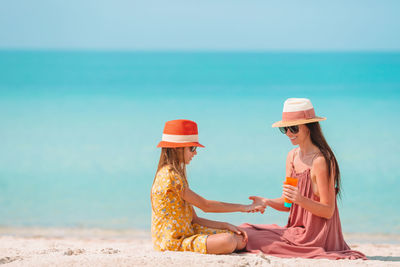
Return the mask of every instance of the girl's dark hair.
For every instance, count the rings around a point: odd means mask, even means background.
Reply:
[[[327,142],[322,132],[319,122],[305,124],[310,132],[310,137],[313,144],[318,147],[326,161],[328,168],[328,180],[329,182],[333,174],[334,179],[336,195],[341,196],[341,187],[340,170],[335,156]]]

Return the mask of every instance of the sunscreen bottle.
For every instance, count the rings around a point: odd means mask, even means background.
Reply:
[[[287,177],[286,178],[286,182],[285,180],[284,184],[287,184],[297,187],[298,180],[297,178]],[[284,199],[284,206],[288,208],[290,208],[292,206],[292,202],[289,200],[285,198]]]

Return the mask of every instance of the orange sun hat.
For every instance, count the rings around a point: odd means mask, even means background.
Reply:
[[[167,121],[164,128],[161,142],[156,146],[159,147],[167,148],[188,147],[194,146],[199,147],[205,147],[198,142],[198,130],[197,125],[194,121],[181,119],[179,120],[175,120]]]

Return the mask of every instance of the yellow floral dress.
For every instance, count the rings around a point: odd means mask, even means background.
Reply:
[[[207,254],[206,242],[208,235],[219,233],[233,233],[227,230],[214,229],[192,223],[193,213],[193,209],[192,205],[188,203],[181,198],[181,193],[184,188],[188,186],[186,181],[168,166],[165,166],[158,171],[151,191],[152,199],[152,223],[151,230],[154,249],[161,251],[169,250],[174,251],[189,251]]]

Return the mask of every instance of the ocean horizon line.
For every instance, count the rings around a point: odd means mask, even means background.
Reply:
[[[400,50],[328,50],[298,50],[262,49],[253,49],[249,50],[245,49],[105,49],[83,48],[18,48],[0,47],[0,52],[74,52],[81,53],[79,52],[90,53],[141,53],[156,54],[160,53],[165,54],[187,54],[204,54],[202,53],[211,54],[278,54],[276,55],[285,54],[400,54]]]

